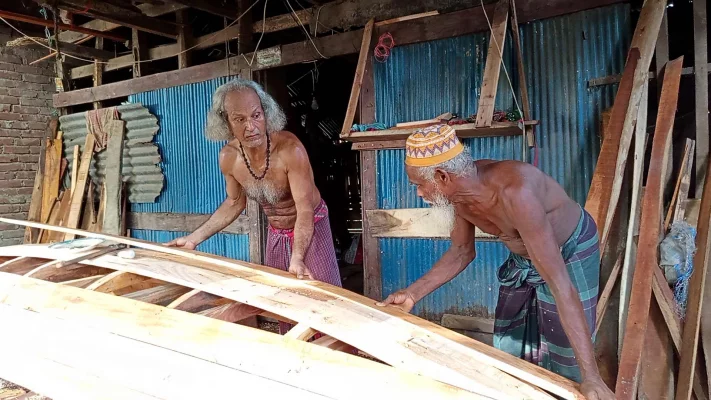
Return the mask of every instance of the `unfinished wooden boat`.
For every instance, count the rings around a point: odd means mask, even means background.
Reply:
[[[321,282],[294,279],[291,275],[271,268],[138,240],[41,224],[0,218],[2,222],[52,230],[95,239],[52,245],[27,245],[0,247],[0,377],[55,399],[183,399],[232,397],[232,393],[268,392],[270,397],[342,399],[393,398],[554,399],[554,395],[567,399],[582,399],[577,384],[527,362],[392,307],[377,307],[372,300]],[[243,317],[246,307],[257,307],[266,315],[295,325],[285,336],[234,323]],[[353,347],[377,361],[353,354]],[[127,256],[116,245],[132,246]]]

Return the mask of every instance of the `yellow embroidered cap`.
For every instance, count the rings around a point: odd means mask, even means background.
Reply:
[[[462,152],[464,148],[457,136],[455,131],[451,126],[441,124],[418,129],[407,138],[405,146],[406,154],[405,164],[412,166],[424,167],[437,165],[453,158]]]

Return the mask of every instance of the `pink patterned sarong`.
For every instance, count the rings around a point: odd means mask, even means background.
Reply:
[[[335,286],[342,287],[340,274],[336,257],[330,225],[328,215],[328,208],[322,199],[314,211],[314,231],[312,239],[304,257],[304,262],[311,272],[312,278]],[[294,241],[294,229],[276,229],[269,225],[266,248],[265,265],[287,271],[290,263]],[[280,333],[284,334],[290,329],[292,325],[280,322]]]

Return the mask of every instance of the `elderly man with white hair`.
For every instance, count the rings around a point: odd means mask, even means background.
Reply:
[[[514,161],[472,160],[470,153],[459,141],[454,130],[446,125],[437,125],[414,132],[406,141],[406,171],[410,180],[417,188],[417,193],[450,223],[452,245],[431,270],[407,288],[390,295],[379,305],[394,304],[408,312],[421,299],[461,273],[475,258],[475,227],[498,237],[510,251],[510,256],[496,271],[500,284],[498,301],[495,313],[494,346],[582,384],[581,391],[590,400],[614,399],[614,395],[601,379],[595,360],[592,341],[599,282],[600,254],[596,224],[590,215],[565,193],[564,189],[552,178],[530,164]]]
[[[207,118],[206,135],[209,140],[228,141],[219,154],[219,165],[226,182],[226,199],[205,223],[190,235],[173,240],[166,245],[192,249],[233,222],[245,210],[247,197],[256,200],[262,207],[269,223],[265,262],[268,266],[291,272],[299,278],[308,277],[341,287],[341,281],[330,228],[327,207],[315,185],[312,169],[304,146],[294,134],[284,130],[286,118],[281,108],[257,83],[249,80],[235,79],[219,87],[213,95],[212,106]],[[288,325],[280,324],[280,332],[288,331]]]

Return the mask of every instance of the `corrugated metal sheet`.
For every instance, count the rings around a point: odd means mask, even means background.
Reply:
[[[126,138],[124,146],[122,165],[122,174],[124,181],[128,183],[129,201],[135,203],[147,203],[154,202],[163,188],[164,177],[159,166],[160,156],[157,145],[151,143],[159,128],[157,118],[140,104],[125,104],[117,107],[121,120],[126,121]],[[63,132],[64,154],[69,162],[70,171],[73,163],[73,146],[79,145],[82,152],[87,132],[86,121],[87,112],[83,112],[60,117],[60,128]],[[96,185],[98,194],[105,172],[106,151],[102,151],[95,155],[90,170],[90,176]],[[67,175],[65,184],[69,185],[69,175]]]
[[[589,79],[621,72],[630,37],[630,10],[628,5],[621,4],[532,23],[521,27],[524,62],[533,118],[541,121],[536,131],[539,148],[539,168],[556,178],[576,201],[584,204],[599,150],[600,112],[613,104],[616,87],[586,88]],[[376,111],[377,121],[389,125],[399,122],[431,118],[443,112],[452,111],[464,115],[475,114],[484,65],[488,33],[467,36],[395,48],[387,62],[375,65]],[[435,320],[443,313],[480,314],[493,313],[498,287],[495,271],[509,253],[501,243],[477,242],[477,260],[458,277],[423,300],[415,309],[416,314]],[[383,295],[407,286],[427,271],[447,249],[450,241],[418,239],[380,239]],[[377,181],[378,207],[383,209],[425,207],[404,172],[404,150],[382,150],[377,152]],[[496,137],[465,140],[474,158],[521,159],[522,137]],[[511,91],[502,71],[496,103],[497,109],[507,110],[513,106]],[[518,72],[510,66],[509,72],[515,86]],[[511,65],[511,52],[504,56],[507,67]]]
[[[162,157],[161,164],[166,180],[166,187],[154,204],[131,204],[132,212],[156,212],[212,214],[225,198],[225,183],[218,166],[218,154],[225,142],[212,142],[205,139],[204,128],[213,92],[230,78],[225,77],[204,82],[157,90],[129,96],[129,102],[141,103],[157,116],[160,122],[160,130],[156,136],[155,143],[159,146]],[[249,258],[249,235],[218,234],[200,246],[200,250],[228,257],[245,260]],[[145,231],[132,231],[133,236],[142,239],[161,242],[179,236],[177,232]]]
[[[249,242],[248,235],[216,234],[198,246],[197,250],[209,253],[215,254],[239,260],[249,261]],[[142,230],[133,230],[131,233],[133,237],[158,243],[164,243],[181,236],[189,234],[188,232],[175,232]]]

